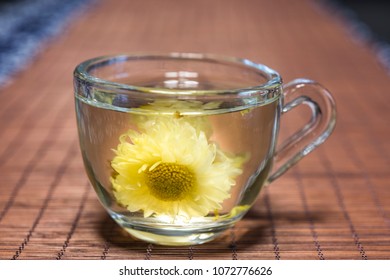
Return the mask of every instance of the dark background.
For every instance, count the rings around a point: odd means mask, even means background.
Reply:
[[[333,1],[342,7],[346,8],[345,11],[350,17],[351,19],[355,19],[360,21],[366,24],[369,29],[372,33],[371,35],[376,39],[382,41],[390,42],[390,0],[335,0]],[[366,32],[364,29],[362,32]]]

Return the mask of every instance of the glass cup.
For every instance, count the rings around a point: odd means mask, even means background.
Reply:
[[[199,244],[212,240],[239,221],[251,207],[263,186],[275,180],[294,164],[326,140],[335,126],[336,113],[333,99],[327,90],[314,81],[298,79],[284,85],[279,74],[266,66],[244,59],[192,53],[171,53],[106,56],[92,59],[78,65],[74,73],[75,102],[81,151],[87,173],[101,203],[113,219],[135,238],[153,243],[167,245],[180,245]],[[276,148],[280,116],[300,105],[306,105],[310,112],[310,120],[299,130]]]

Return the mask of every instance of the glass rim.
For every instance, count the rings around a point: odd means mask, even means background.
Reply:
[[[116,91],[133,93],[137,92],[171,96],[174,95],[178,96],[221,95],[230,95],[251,96],[267,89],[273,89],[282,85],[282,79],[278,72],[263,64],[256,63],[248,59],[229,56],[225,56],[212,54],[198,53],[170,52],[172,53],[149,52],[151,53],[128,53],[100,56],[86,60],[77,65],[74,71],[74,78],[87,82],[102,90],[106,90],[111,92]],[[203,90],[182,88],[178,89],[148,87],[146,86],[137,86],[129,84],[125,84],[107,80],[90,74],[90,71],[97,67],[124,61],[135,60],[139,61],[142,59],[178,59],[191,61],[205,61],[213,63],[228,63],[239,66],[245,66],[263,74],[265,74],[267,81],[258,85],[239,88]],[[274,99],[275,95],[269,98]]]

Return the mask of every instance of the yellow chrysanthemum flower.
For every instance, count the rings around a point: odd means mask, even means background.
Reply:
[[[242,171],[241,167],[243,160],[239,157],[229,157],[214,144],[209,142],[206,135],[199,127],[195,127],[185,118],[163,117],[153,119],[153,125],[140,126],[140,131],[130,130],[120,136],[120,143],[115,151],[116,155],[111,164],[116,173],[111,179],[115,197],[118,203],[124,206],[131,212],[143,211],[145,218],[154,215],[166,215],[172,218],[181,217],[188,219],[195,217],[202,217],[221,208],[222,201],[230,197],[230,190],[235,184],[235,179]]]

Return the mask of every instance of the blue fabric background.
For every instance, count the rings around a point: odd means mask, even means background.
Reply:
[[[44,41],[58,34],[71,19],[74,13],[83,9],[90,0],[18,0],[8,1],[0,0],[0,87],[16,72],[21,69],[28,63],[41,48]]]

